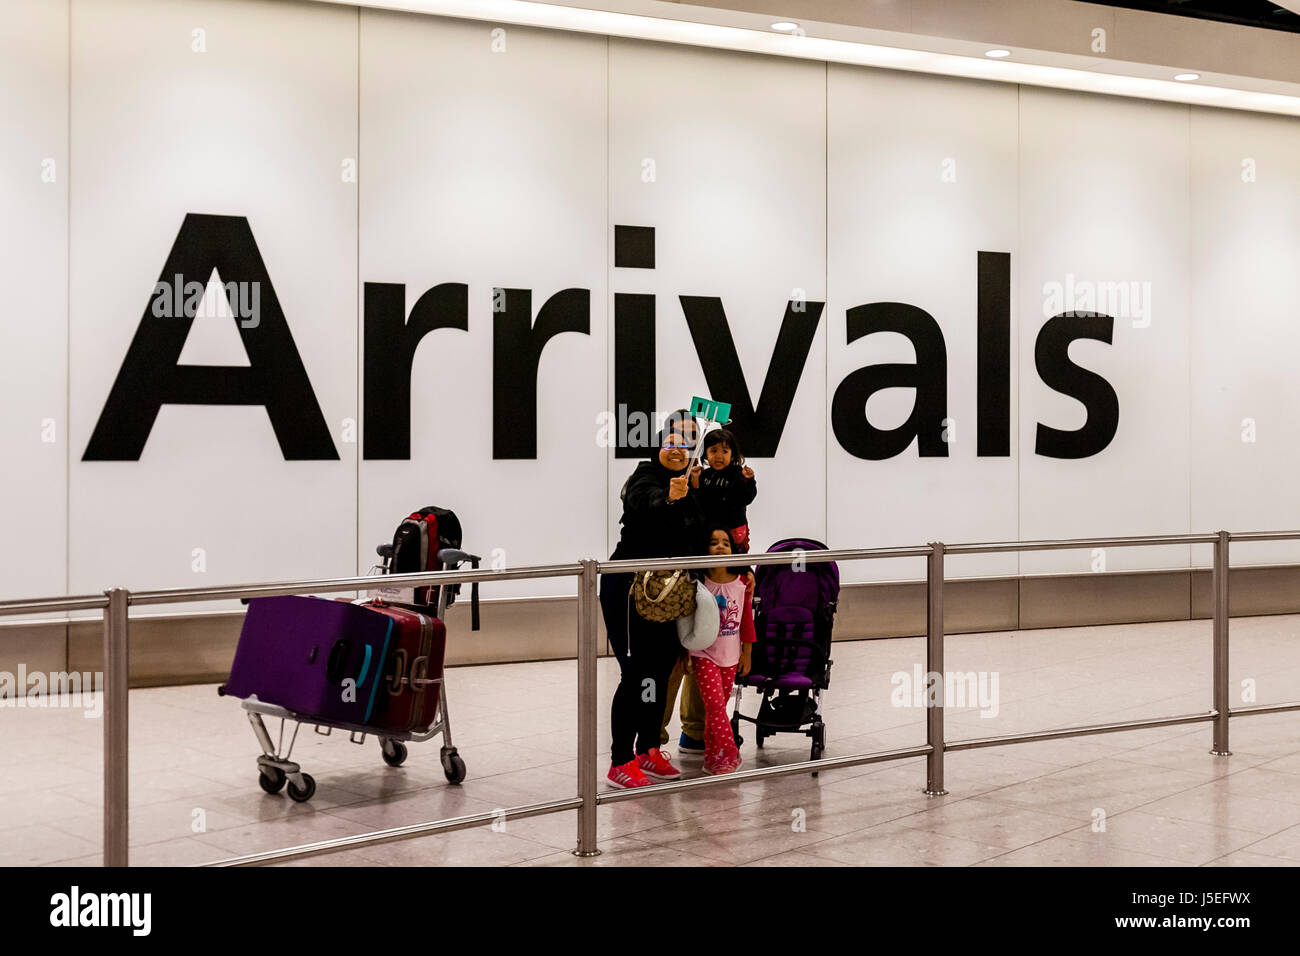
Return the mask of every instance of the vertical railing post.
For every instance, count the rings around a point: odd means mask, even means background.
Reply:
[[[109,601],[104,610],[104,672],[102,688],[103,722],[103,863],[105,867],[124,867],[128,865],[129,827],[128,759],[129,743],[128,705],[129,695],[129,592],[122,588],[113,588],[106,591]]]
[[[573,852],[577,857],[597,856],[601,851],[597,848],[597,756],[596,752],[597,700],[597,632],[598,582],[597,561],[590,559],[580,561],[582,569],[578,585],[578,743],[577,775],[578,793],[582,803],[577,815],[577,846]]]
[[[932,542],[927,562],[926,701],[927,725],[927,744],[932,748],[927,757],[927,785],[924,792],[928,796],[938,796],[948,793],[944,787],[944,696],[946,691],[944,676],[944,563],[945,546],[942,542]]]
[[[1229,532],[1220,530],[1214,544],[1212,581],[1213,595],[1213,692],[1216,715],[1213,724],[1212,755],[1229,756],[1229,722],[1230,718],[1229,679]]]

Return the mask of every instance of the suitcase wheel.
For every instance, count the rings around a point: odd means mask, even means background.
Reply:
[[[316,788],[316,784],[314,779],[310,774],[303,773],[302,776],[305,786],[300,790],[293,782],[289,782],[287,790],[289,796],[295,802],[302,803],[307,801],[314,795]]]
[[[404,743],[397,741],[392,741],[388,743],[392,750],[392,754],[390,755],[388,748],[384,747],[381,751],[384,762],[391,767],[399,767],[404,763],[408,755],[408,750]]]
[[[259,772],[259,784],[264,791],[270,794],[276,794],[284,787],[287,778],[284,772],[277,768],[261,768]]]
[[[465,761],[453,750],[442,755],[442,762],[445,775],[450,783],[458,784],[464,780],[466,775]]]

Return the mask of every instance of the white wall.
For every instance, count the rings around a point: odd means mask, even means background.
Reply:
[[[177,587],[347,573],[356,567],[357,446],[338,441],[342,421],[357,414],[357,186],[341,181],[341,162],[357,153],[356,11],[311,4],[267,4],[250,0],[173,3],[168,0],[73,3],[71,41],[72,209],[68,362],[71,376],[70,589],[81,594],[108,586]],[[335,435],[340,462],[285,462],[262,407],[164,405],[139,462],[82,461],[82,455],[186,212],[247,217],[324,414]],[[225,357],[243,352],[235,322],[199,318],[190,335],[207,334],[209,349],[182,356],[185,364],[245,364]],[[194,30],[202,30],[206,52],[195,52]]]
[[[68,543],[66,516],[68,461],[67,291],[68,207],[68,11],[66,5],[34,0],[7,0],[0,13],[0,195],[0,287],[6,290],[0,325],[0,446],[4,451],[0,481],[0,592],[5,598],[66,594]]]
[[[612,313],[616,292],[656,295],[657,407],[667,411],[708,390],[678,296],[721,298],[752,402],[757,404],[788,300],[826,302],[775,457],[753,460],[762,493],[750,512],[757,547],[789,535],[820,537],[834,547],[1300,526],[1293,364],[1300,241],[1300,124],[1291,119],[604,38],[322,5],[225,0],[5,0],[0,13],[0,174],[6,213],[0,268],[10,295],[0,351],[0,516],[4,529],[0,598],[130,587],[185,586],[364,572],[402,514],[429,503],[455,507],[467,527],[466,546],[512,566],[608,555],[617,536],[617,491],[634,464],[597,443],[597,415],[614,404]],[[139,461],[82,461],[82,455],[186,213],[247,216],[340,459],[286,462],[262,407],[165,405]],[[947,457],[854,458],[836,439],[829,414],[836,388],[856,368],[914,359],[907,339],[889,332],[846,342],[846,310],[872,302],[904,302],[930,313],[944,333],[951,437]],[[1116,316],[1112,342],[1076,341],[1070,359],[1104,376],[1120,398],[1119,428],[1109,447],[1087,459],[1059,460],[1033,454],[1038,422],[1065,430],[1083,424],[1082,405],[1039,380],[1033,350],[1044,316],[1044,283],[1130,282],[1151,290],[1148,316]],[[468,285],[468,331],[436,329],[414,356],[410,461],[364,461],[347,423],[361,420],[364,283],[403,283],[407,308],[439,282]],[[533,310],[564,288],[590,290],[590,333],[563,332],[546,344],[538,374],[537,459],[492,460],[493,289],[531,289]],[[976,266],[979,251],[1011,254],[1011,455],[976,455]],[[953,575],[1089,570],[1096,559],[1088,551],[953,558]],[[241,364],[243,345],[230,319],[196,319],[184,363]],[[656,228],[654,271],[614,267],[614,225]],[[1111,550],[1106,569],[1187,567],[1186,548]],[[909,416],[913,391],[893,387],[866,403],[871,422],[889,429]],[[844,567],[846,581],[920,576],[919,559]],[[485,596],[572,593],[571,580],[485,587]],[[1238,546],[1237,561],[1297,561],[1300,545]],[[56,159],[56,182],[41,181],[45,157]],[[56,441],[41,441],[43,419],[55,419]],[[1245,418],[1255,420],[1256,441],[1241,440]]]

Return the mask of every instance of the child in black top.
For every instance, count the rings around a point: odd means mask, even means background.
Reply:
[[[749,529],[746,508],[756,498],[756,483],[753,470],[747,466],[734,434],[725,428],[719,428],[707,433],[704,438],[703,455],[708,464],[708,469],[697,466],[692,470],[691,487],[698,490],[699,503],[708,524],[717,524],[727,529],[741,552],[749,552]]]

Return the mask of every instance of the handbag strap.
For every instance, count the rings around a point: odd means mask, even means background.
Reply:
[[[646,601],[653,604],[658,604],[663,600],[679,578],[682,573],[680,569],[673,572],[672,576],[662,587],[657,597],[651,597],[646,587],[647,583],[655,572],[651,571],[644,572],[641,583],[642,587],[642,593]]]

